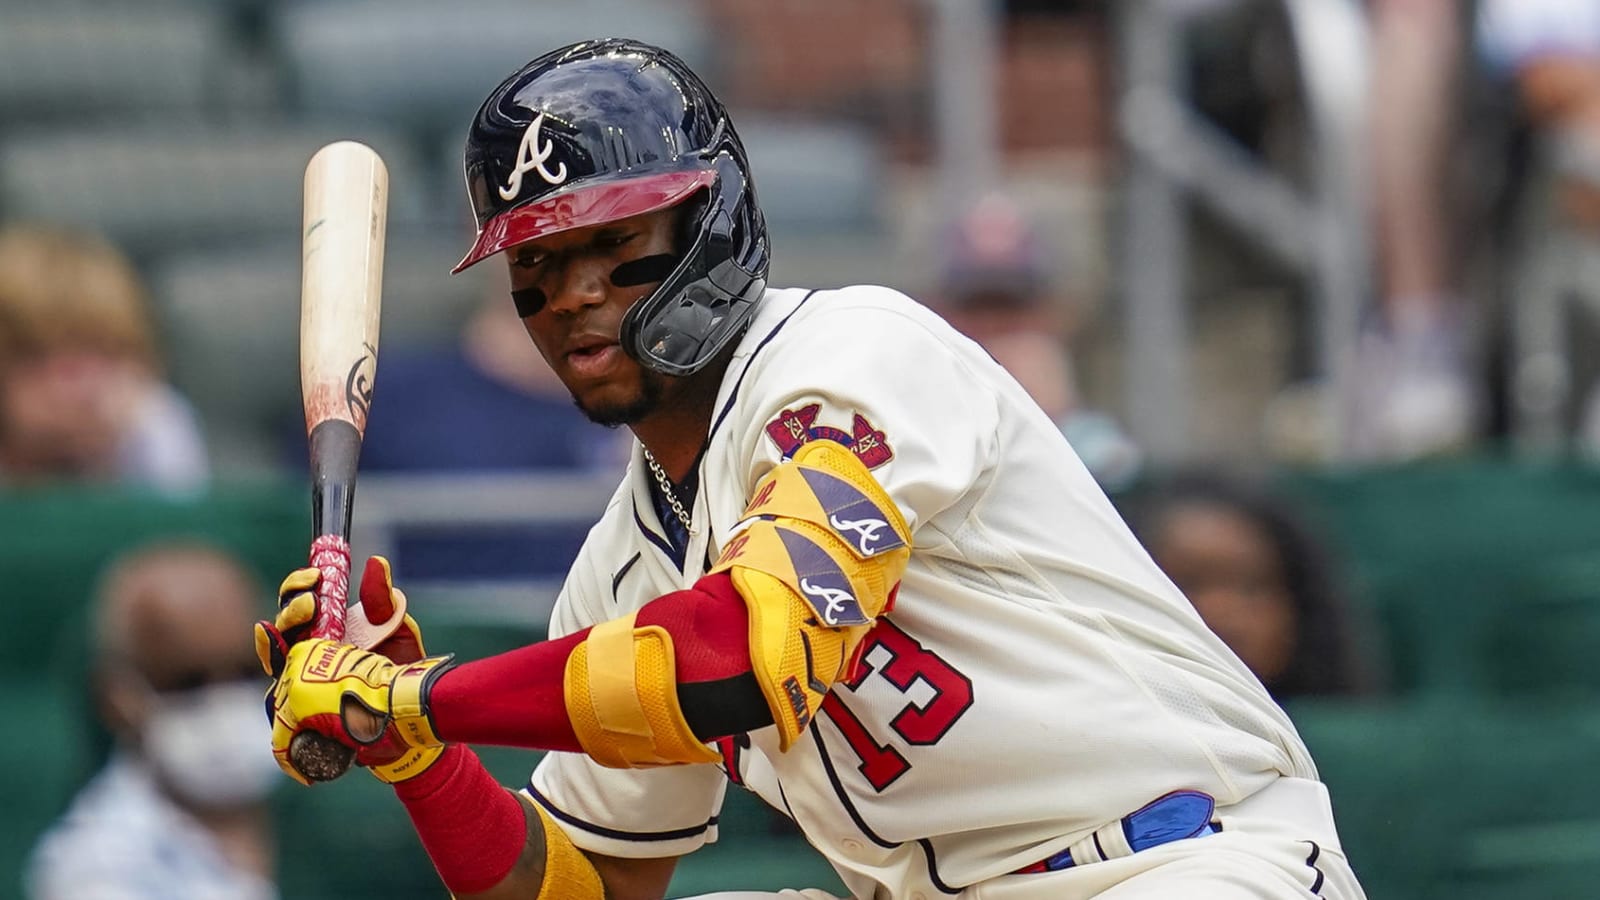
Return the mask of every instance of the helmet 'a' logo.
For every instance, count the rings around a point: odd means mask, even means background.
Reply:
[[[545,114],[541,111],[533,120],[524,133],[518,148],[516,163],[505,185],[498,188],[498,193],[503,200],[512,201],[521,194],[524,175],[531,171],[537,172],[548,184],[559,185],[567,179],[567,168],[564,162],[559,162],[556,170],[552,172],[545,164],[554,150],[553,142],[547,140],[540,146],[541,129]]]

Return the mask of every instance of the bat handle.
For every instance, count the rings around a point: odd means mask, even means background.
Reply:
[[[320,570],[321,576],[317,586],[317,612],[311,628],[312,637],[342,641],[345,636],[345,613],[350,592],[351,552],[349,544],[341,535],[329,533],[318,536],[311,544],[309,564]]]
[[[350,588],[351,554],[348,542],[339,534],[322,534],[312,541],[309,562],[322,573],[317,588],[317,612],[311,628],[311,637],[342,641],[345,636],[345,614]],[[313,781],[330,781],[344,774],[354,763],[355,750],[316,732],[304,731],[293,737],[290,746],[290,758],[296,769]]]

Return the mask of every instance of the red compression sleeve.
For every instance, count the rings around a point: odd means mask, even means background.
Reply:
[[[453,894],[481,892],[500,884],[518,860],[527,842],[526,803],[497,783],[471,750],[458,744],[446,748],[440,758],[420,775],[394,785],[397,796],[403,802],[419,837],[443,882]]]
[[[588,636],[587,630],[455,667],[441,675],[431,688],[429,706],[436,734],[448,741],[583,752],[567,716],[563,685],[565,666],[571,651]],[[748,645],[748,611],[727,573],[700,578],[693,588],[664,595],[641,607],[635,620],[638,626],[662,625],[672,637],[679,685],[723,680],[751,672]]]

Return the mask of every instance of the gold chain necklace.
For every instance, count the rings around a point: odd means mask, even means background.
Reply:
[[[673,512],[686,532],[692,532],[691,516],[679,499],[673,488],[670,480],[662,467],[655,459],[648,448],[642,448],[644,457],[650,470],[654,476]]]

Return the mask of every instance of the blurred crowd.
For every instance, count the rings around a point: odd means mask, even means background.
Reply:
[[[1117,291],[1138,259],[1116,259],[1103,248],[1120,204],[1115,3],[1011,0],[1001,5],[1002,71],[995,73],[1001,167],[992,182],[958,197],[932,172],[927,8],[913,0],[807,4],[709,0],[697,6],[731,36],[720,70],[735,108],[868,125],[886,195],[878,232],[863,238],[888,278],[944,315],[1013,372],[1124,511],[1159,564],[1277,698],[1374,696],[1388,690],[1382,639],[1336,544],[1273,480],[1283,466],[1394,466],[1497,453],[1515,445],[1526,409],[1546,409],[1560,424],[1554,448],[1571,458],[1600,454],[1600,354],[1589,353],[1600,296],[1581,276],[1600,250],[1600,3],[1595,0],[1369,0],[1364,4],[1369,89],[1362,98],[1366,142],[1353,151],[1365,172],[1372,269],[1352,366],[1350,436],[1338,449],[1312,423],[1331,386],[1310,364],[1311,299],[1290,288],[1267,366],[1244,383],[1192,384],[1193,416],[1223,415],[1227,395],[1255,390],[1271,397],[1180,462],[1148,451],[1121,398],[1125,322]],[[8,210],[0,176],[0,486],[15,494],[62,485],[119,487],[184,500],[266,466],[273,477],[300,484],[304,437],[292,394],[260,408],[245,456],[231,411],[201,399],[220,376],[189,361],[151,257],[90,222]],[[33,897],[78,897],[86,859],[104,862],[113,881],[161,856],[164,884],[214,885],[194,896],[272,897],[264,783],[229,747],[204,747],[196,734],[219,733],[250,663],[245,627],[267,600],[241,563],[204,544],[143,547],[110,566],[93,601],[94,708],[114,750],[38,849],[31,871]],[[593,474],[619,471],[628,436],[584,420],[517,323],[501,272],[459,288],[444,325],[385,341],[362,463],[363,474]],[[1315,149],[1298,140],[1293,46],[1278,3],[1151,0],[1198,15],[1198,42],[1188,50],[1194,109],[1218,121],[1246,152],[1295,183]],[[1198,307],[1288,281],[1244,241],[1200,221],[1214,295],[1190,298]],[[827,234],[779,228],[787,253],[848,277]],[[139,844],[140,830],[106,823],[162,821],[184,840],[159,849]],[[1261,358],[1246,328],[1192,351]],[[815,32],[833,37],[825,64],[775,40]],[[1529,348],[1518,338],[1538,316],[1559,317],[1555,345]],[[466,247],[465,202],[456,223],[436,236]],[[284,301],[299,289],[294,271],[276,271]],[[234,339],[286,344],[293,336],[274,332]],[[282,384],[286,372],[244,374]],[[758,188],[767,169],[753,152]]]
[[[1281,403],[1255,408],[1256,421],[1236,422],[1232,443],[1199,446],[1189,458],[1214,462],[1398,461],[1495,447],[1512,435],[1517,368],[1541,365],[1515,347],[1521,284],[1513,277],[1544,235],[1589,235],[1600,221],[1596,170],[1600,165],[1600,14],[1581,0],[1372,0],[1367,6],[1366,144],[1355,148],[1311,148],[1295,141],[1294,46],[1273,3],[1173,3],[1173,8],[1205,10],[1184,53],[1193,67],[1192,103],[1268,166],[1292,175],[1312,153],[1356,152],[1366,174],[1373,267],[1353,366],[1351,437],[1341,453],[1278,433],[1298,422]],[[1140,470],[1142,422],[1127,421],[1120,385],[1103,361],[1122,347],[1118,289],[1134,259],[1112,259],[1099,237],[1116,213],[1119,144],[1106,124],[1119,102],[1112,40],[1119,16],[1105,4],[1011,4],[1003,21],[1004,71],[996,74],[1003,167],[982,191],[954,194],[928,170],[930,108],[883,119],[876,135],[886,147],[875,181],[905,184],[906,224],[883,223],[888,239],[872,246],[884,278],[944,312],[1012,369],[1113,491],[1131,482]],[[124,257],[94,223],[6,215],[0,269],[4,281],[5,399],[0,468],[11,483],[48,475],[143,480],[174,491],[203,484],[211,467],[227,476],[245,470],[228,439],[209,458],[200,445],[202,425],[229,431],[236,424],[208,400],[199,419],[182,392],[203,392],[215,373],[186,362],[194,350],[161,328],[177,316],[165,277],[151,289],[144,244]],[[384,469],[531,469],[605,466],[620,454],[574,419],[538,362],[520,346],[498,283],[472,282],[450,298],[454,308],[420,333],[404,332],[385,358],[369,464]],[[870,116],[860,101],[888,91],[900,99],[933,51],[905,4],[884,2],[861,14],[898,46],[905,59],[854,73],[883,83],[795,89],[799,63],[732,52],[721,68],[746,106],[821,119]],[[1258,378],[1290,395],[1319,381],[1302,333],[1313,328],[1309,297],[1300,297],[1279,356]],[[1600,393],[1591,401],[1581,351],[1564,357],[1574,398],[1562,413],[1572,448],[1590,447],[1600,436]],[[1282,275],[1253,262],[1250,246],[1202,241],[1201,273],[1216,266],[1235,273],[1217,294],[1239,293]],[[790,13],[727,2],[706,5],[750,40],[770,40]],[[1100,198],[1095,206],[1063,216],[1061,193],[1036,188],[1040,173]],[[778,227],[795,258],[826,241]],[[437,429],[389,427],[399,408],[440,423]],[[485,427],[505,430],[501,440],[442,440]],[[280,403],[277,422],[254,434],[292,431],[293,412]],[[1052,127],[1022,116],[1055,105]],[[298,447],[265,454],[292,469]],[[441,404],[471,384],[472,404]],[[831,52],[871,54],[847,41]],[[779,163],[769,177],[779,183],[792,173]],[[1205,385],[1217,395],[1247,386]],[[179,369],[176,392],[165,371]]]

